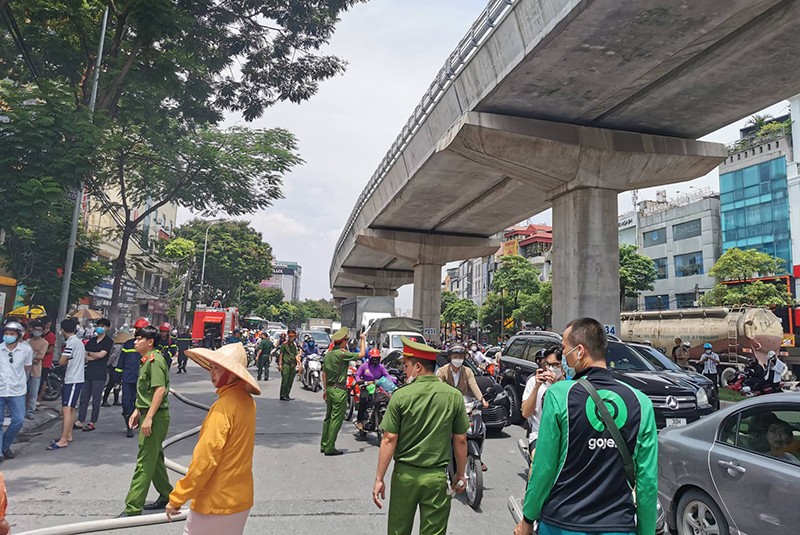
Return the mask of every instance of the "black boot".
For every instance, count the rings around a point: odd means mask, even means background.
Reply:
[[[124,421],[125,419],[126,432],[126,436],[127,438],[131,438],[134,436],[134,432],[132,428],[129,426],[129,416],[123,415]]]

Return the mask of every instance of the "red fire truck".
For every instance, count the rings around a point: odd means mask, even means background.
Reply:
[[[205,339],[209,338],[214,348],[220,348],[225,337],[238,326],[239,316],[238,309],[234,307],[222,308],[220,301],[213,301],[210,306],[203,305],[199,305],[195,312],[192,327],[192,337],[193,345],[198,346],[203,346]]]

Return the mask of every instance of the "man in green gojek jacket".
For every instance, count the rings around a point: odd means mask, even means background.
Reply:
[[[539,521],[539,535],[561,535],[565,534],[654,535],[657,517],[657,433],[652,403],[644,394],[614,379],[606,363],[607,341],[604,326],[592,318],[581,318],[570,323],[564,332],[562,344],[568,367],[575,370],[575,380],[558,382],[549,389],[545,397],[536,450],[523,506],[523,519],[514,531],[515,535],[531,535],[533,521]],[[635,477],[635,495],[627,480],[622,456],[587,390],[580,382],[581,377],[588,380],[602,399],[620,432],[632,458]]]

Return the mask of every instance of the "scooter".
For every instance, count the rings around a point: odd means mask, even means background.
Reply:
[[[364,392],[372,398],[372,402],[366,411],[365,420],[363,423],[363,429],[358,431],[359,437],[363,438],[370,432],[375,432],[379,442],[382,440],[383,431],[380,426],[391,396],[390,387],[384,383],[380,385],[375,383],[368,383],[360,382],[361,394],[359,395],[364,395]]]
[[[737,371],[729,378],[727,387],[732,390],[751,397],[771,393],[777,393],[782,392],[781,383],[773,383],[765,381],[761,377],[763,372],[749,365],[742,371]]]
[[[53,401],[59,399],[61,396],[62,388],[64,381],[67,366],[55,365],[48,375],[44,385],[44,391],[42,399],[46,401]]]
[[[470,426],[467,432],[467,458],[465,470],[466,485],[465,494],[468,504],[474,509],[478,509],[482,500],[483,492],[483,477],[481,457],[486,435],[486,428],[482,419],[482,401],[464,395],[465,408],[469,418]],[[454,458],[451,454],[451,460],[447,468],[448,482],[448,488],[455,477]]]
[[[346,384],[348,395],[348,405],[345,417],[346,421],[351,421],[355,411],[355,407],[359,404],[360,400],[361,389],[356,379],[357,366],[355,361],[350,361],[348,367]]]
[[[321,388],[322,358],[317,353],[313,353],[306,356],[303,363],[300,379],[304,389],[316,392]]]

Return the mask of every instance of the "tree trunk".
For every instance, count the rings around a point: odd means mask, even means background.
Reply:
[[[626,293],[624,288],[620,288],[620,311],[624,311],[625,307],[625,293]]]
[[[110,310],[110,319],[112,326],[117,330],[120,326],[119,322],[120,316],[119,304],[122,288],[122,279],[125,273],[126,263],[126,259],[131,237],[134,229],[131,222],[127,221],[123,230],[118,257],[114,260],[112,294]]]

